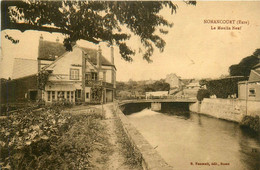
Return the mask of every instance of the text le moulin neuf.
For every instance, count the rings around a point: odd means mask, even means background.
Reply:
[[[209,24],[211,25],[210,29],[213,30],[242,30],[242,25],[249,25],[249,21],[247,20],[223,20],[219,19],[219,20],[210,19],[206,19],[202,22],[204,22],[204,24]]]

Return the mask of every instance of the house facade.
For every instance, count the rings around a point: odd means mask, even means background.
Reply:
[[[21,71],[15,66],[13,76],[16,78],[5,84],[12,83],[16,91],[21,91],[20,97],[22,101],[27,100],[32,96],[35,100],[40,99],[44,100],[47,104],[57,101],[68,101],[74,103],[80,102],[95,103],[101,103],[112,102],[115,96],[116,80],[116,68],[114,64],[114,56],[113,47],[111,47],[111,54],[105,54],[110,56],[110,61],[104,57],[100,48],[96,49],[86,48],[74,45],[72,51],[66,51],[62,43],[56,42],[44,41],[42,35],[39,40],[38,55],[37,60],[31,61],[30,64],[35,63],[29,76],[27,72],[25,77],[21,76]],[[29,88],[30,82],[25,83],[23,86],[23,90],[18,90],[21,88],[17,84],[25,78],[32,80],[34,86]],[[2,94],[0,98],[7,99],[11,97]],[[17,96],[13,96],[14,100]],[[24,66],[18,68],[23,68],[24,71]],[[19,82],[14,84],[12,82]],[[29,63],[28,61],[23,63]]]
[[[63,53],[61,56],[55,57],[55,60],[49,64],[45,66],[40,65],[40,72],[44,72],[44,71],[48,73],[48,79],[45,85],[44,90],[41,90],[41,96],[46,103],[51,103],[55,101],[66,100],[74,103],[77,102],[98,103],[102,102],[104,103],[113,101],[115,96],[116,80],[116,68],[114,64],[113,48],[111,48],[111,61],[109,61],[103,56],[100,48],[97,50],[93,49],[85,48],[75,45],[72,51]],[[42,60],[45,58],[41,58],[41,64],[43,63]]]
[[[258,65],[254,66],[250,73],[250,75],[248,81],[242,81],[238,83],[238,98],[244,100],[260,101],[260,64],[256,64]]]
[[[183,84],[180,77],[179,78],[176,74],[172,73],[167,75],[166,76],[165,82],[169,84],[170,85],[170,89],[172,89],[181,88]]]

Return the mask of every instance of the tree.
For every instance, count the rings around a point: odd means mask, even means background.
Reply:
[[[130,2],[116,1],[69,1],[65,0],[55,1],[31,1],[33,0],[9,1],[1,1],[1,14],[2,18],[1,23],[1,30],[12,29],[23,31],[30,30],[34,30],[52,32],[58,32],[65,35],[64,44],[67,50],[72,50],[71,43],[81,39],[89,41],[97,44],[104,41],[110,45],[118,45],[121,57],[127,61],[133,61],[132,56],[136,53],[127,45],[126,41],[130,39],[131,35],[129,32],[139,37],[142,45],[145,48],[143,58],[151,62],[150,58],[156,46],[162,53],[166,43],[160,36],[168,32],[165,28],[173,26],[158,13],[165,7],[169,8],[172,14],[176,12],[177,6],[170,1],[134,1]],[[14,43],[18,43],[18,41],[8,35],[5,36]],[[196,1],[184,1],[188,4],[196,5]]]
[[[251,70],[253,66],[254,66],[259,63],[259,61],[260,49],[256,49],[256,50],[253,54],[253,55],[246,57],[241,60],[239,64],[231,65],[229,68],[229,72],[231,76],[249,76]]]
[[[156,91],[166,91],[170,90],[170,85],[163,80],[159,81],[154,82],[156,83],[146,85],[144,86],[144,90],[145,92]]]
[[[209,98],[210,96],[210,92],[206,89],[199,89],[197,95],[197,100],[201,102],[204,98]]]

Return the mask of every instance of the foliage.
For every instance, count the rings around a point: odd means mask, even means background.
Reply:
[[[238,82],[240,81],[244,81],[248,79],[247,77],[232,77],[228,78],[214,80],[211,80],[206,82],[206,86],[209,91],[211,95],[215,94],[217,98],[228,98],[229,94],[230,95],[236,94],[238,97]]]
[[[121,121],[117,119],[116,122],[117,129],[116,133],[118,137],[119,141],[118,141],[121,145],[123,149],[123,154],[125,159],[125,163],[131,165],[133,169],[142,169],[142,159],[141,155],[137,150],[133,144],[131,142],[127,136],[123,128],[122,123],[119,122]]]
[[[38,74],[37,78],[38,84],[38,88],[42,90],[46,89],[45,88],[45,86],[48,80],[50,74],[51,73],[45,70],[42,71],[41,70]]]
[[[103,96],[102,92],[104,91],[103,87],[98,85],[94,85],[96,86],[92,86],[91,91],[92,95],[91,93],[92,99],[90,100],[94,103],[100,103],[102,100],[102,96]]]
[[[259,116],[251,117],[253,116],[247,116],[243,117],[243,118],[240,124],[242,126],[248,127],[256,132],[260,132],[260,120]]]
[[[202,86],[206,85],[207,81],[208,81],[210,80],[202,79],[199,81],[200,86]]]
[[[1,23],[1,30],[12,29],[16,29],[21,31],[34,30],[52,32],[58,32],[66,35],[64,42],[64,44],[67,50],[72,50],[71,43],[81,39],[95,43],[106,42],[109,44],[115,44],[119,46],[120,53],[123,58],[128,61],[133,61],[132,57],[130,57],[136,53],[127,44],[127,40],[129,40],[132,34],[139,37],[140,41],[144,48],[143,58],[149,61],[155,47],[158,48],[162,52],[166,43],[160,36],[169,32],[164,28],[172,27],[172,23],[170,23],[159,14],[163,8],[169,8],[172,14],[176,12],[177,6],[170,1],[153,1],[149,2],[143,1],[134,1],[130,2],[116,1],[68,1],[64,0],[58,1],[3,1],[1,4],[1,15],[3,19]],[[196,5],[196,1],[184,1],[188,4]]]
[[[144,90],[146,91],[144,92],[159,91],[166,91],[170,90],[170,85],[164,81],[157,81],[152,84],[149,84],[145,86]]]
[[[232,65],[229,67],[229,71],[231,76],[249,76],[250,74],[250,72],[253,67],[254,66],[259,63],[259,59],[258,57],[260,54],[260,49],[256,49],[254,53],[253,54],[253,55],[246,57],[241,60],[239,64]]]
[[[209,98],[210,96],[210,92],[206,89],[199,89],[197,95],[197,100],[200,101],[201,101],[205,98]]]
[[[170,89],[170,85],[163,80],[158,80],[151,84],[146,84],[146,82],[144,81],[135,81],[131,80],[127,82],[117,82],[117,96],[122,97],[126,99],[129,99],[134,96],[137,97],[142,97],[142,95],[145,95],[145,92],[152,91],[167,91]]]
[[[2,169],[79,169],[86,169],[91,166],[90,162],[88,160],[91,149],[94,141],[100,142],[103,138],[100,135],[103,130],[97,121],[97,119],[103,119],[104,115],[95,113],[89,114],[80,114],[72,115],[68,113],[61,113],[61,108],[56,106],[51,106],[39,111],[29,109],[15,112],[6,119],[0,119],[0,143],[1,147],[0,154],[0,165],[2,165]]]

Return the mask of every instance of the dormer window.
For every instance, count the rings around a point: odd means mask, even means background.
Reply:
[[[97,73],[95,72],[91,72],[92,81],[93,80],[97,80]]]
[[[79,69],[70,69],[70,79],[73,80],[79,80]]]

